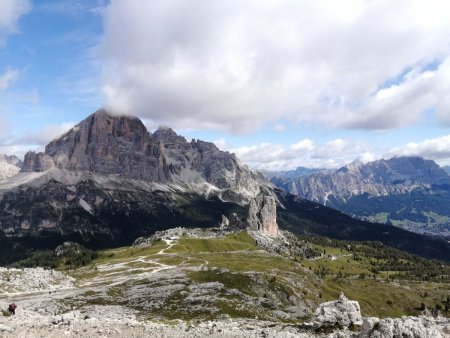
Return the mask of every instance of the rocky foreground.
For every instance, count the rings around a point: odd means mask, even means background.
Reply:
[[[442,317],[405,317],[393,319],[389,318],[362,318],[358,302],[349,300],[342,294],[338,300],[321,304],[317,309],[312,320],[299,325],[250,319],[230,318],[225,316],[221,319],[210,321],[157,321],[140,316],[131,308],[118,305],[87,305],[69,310],[61,311],[61,302],[79,291],[72,278],[58,271],[39,269],[9,269],[1,268],[0,273],[0,309],[4,309],[0,321],[0,337],[160,337],[298,337],[302,338],[313,337],[333,337],[386,338],[390,337],[433,338],[450,337],[450,319]],[[5,311],[12,300],[18,305],[16,315],[10,315]]]

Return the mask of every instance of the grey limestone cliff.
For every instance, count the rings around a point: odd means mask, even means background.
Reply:
[[[253,197],[259,193],[261,182],[266,182],[262,175],[241,164],[234,154],[221,151],[212,143],[196,140],[188,141],[183,137],[178,135],[171,129],[166,127],[160,128],[153,133],[148,132],[142,121],[135,117],[111,115],[104,110],[99,110],[74,127],[65,134],[49,143],[45,149],[45,153],[38,153],[30,152],[26,154],[23,168],[23,172],[45,171],[53,167],[79,173],[87,172],[103,175],[120,175],[120,177],[161,183],[179,182],[187,184],[207,183],[218,189],[229,189],[238,194],[248,195]]]
[[[238,160],[234,154],[221,151],[212,143],[198,140],[187,140],[169,128],[163,127],[150,134],[140,119],[129,116],[118,116],[101,110],[86,118],[63,135],[49,143],[43,153],[27,152],[20,174],[0,182],[0,229],[11,234],[35,234],[44,231],[65,236],[76,233],[89,238],[96,234],[127,243],[138,236],[175,226],[210,226],[219,222],[221,215],[242,211],[241,218],[249,201],[263,191],[270,191],[271,185],[262,175],[253,171]]]
[[[257,230],[269,236],[274,237],[278,237],[278,225],[276,219],[276,202],[274,196],[261,196],[261,195],[250,201],[248,209],[247,224],[251,230]]]

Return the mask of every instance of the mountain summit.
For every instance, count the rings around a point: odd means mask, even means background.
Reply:
[[[261,175],[240,162],[234,154],[220,150],[212,143],[199,140],[188,141],[168,127],[162,127],[151,134],[139,118],[126,115],[113,115],[104,110],[99,110],[47,145],[43,153],[28,152],[25,157],[21,172],[15,176],[0,181],[0,229],[11,235],[30,236],[40,243],[43,236],[59,243],[61,238],[88,241],[95,240],[102,246],[131,243],[137,237],[180,225],[191,227],[218,226],[223,215],[236,214],[241,219],[246,218],[246,206],[258,196],[275,196],[272,184]]]
[[[54,168],[75,172],[89,172],[102,175],[119,175],[124,178],[163,183],[208,184],[214,189],[229,189],[247,198],[254,198],[259,192],[261,182],[266,182],[262,175],[255,172],[241,163],[234,154],[221,151],[212,143],[197,140],[187,141],[184,137],[177,135],[171,128],[160,128],[153,133],[148,132],[142,121],[135,117],[125,115],[119,116],[112,115],[103,110],[99,110],[81,122],[66,133],[48,144],[45,149],[45,153],[28,152],[25,157],[23,172],[39,172]]]

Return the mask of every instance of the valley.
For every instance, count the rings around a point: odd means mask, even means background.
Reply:
[[[132,246],[100,251],[97,257],[84,266],[76,267],[61,262],[56,271],[39,269],[33,277],[34,285],[22,281],[27,279],[24,275],[32,273],[34,268],[1,270],[2,287],[0,304],[15,302],[18,306],[17,315],[13,318],[0,316],[0,329],[7,337],[9,332],[23,332],[27,334],[56,334],[62,330],[69,336],[79,334],[82,327],[92,333],[119,336],[125,326],[131,332],[149,333],[160,329],[168,335],[181,330],[229,336],[258,336],[264,332],[272,336],[293,336],[308,337],[317,333],[300,325],[310,321],[318,304],[337,298],[342,290],[349,298],[360,302],[362,316],[392,317],[419,315],[423,307],[431,310],[440,309],[441,316],[449,313],[450,266],[431,262],[390,249],[369,250],[370,244],[356,243],[350,248],[348,243],[317,238],[305,239],[283,231],[281,238],[273,239],[246,230],[221,232],[217,229],[187,229],[177,228],[156,234],[147,240],[141,239]],[[390,256],[400,255],[401,267],[390,266],[387,270],[380,269]],[[38,317],[41,324],[25,324]]]

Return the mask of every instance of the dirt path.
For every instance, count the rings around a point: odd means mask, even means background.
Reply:
[[[157,255],[161,255],[166,254],[165,251],[171,248],[176,244],[176,240],[170,239],[163,239],[166,243],[166,244],[170,245],[168,247],[161,250],[157,253]]]

